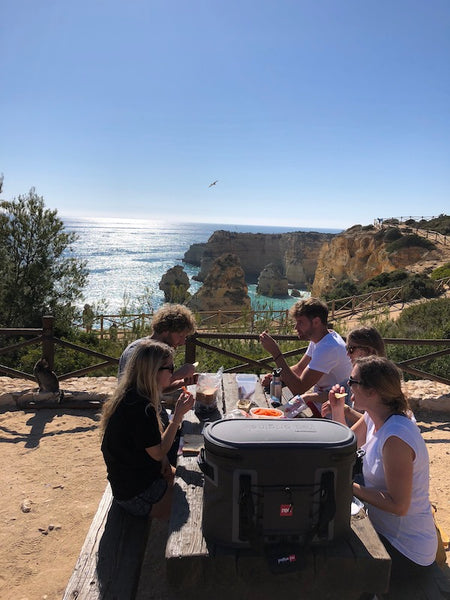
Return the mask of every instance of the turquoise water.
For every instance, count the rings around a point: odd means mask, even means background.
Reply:
[[[182,262],[183,256],[191,244],[206,242],[214,231],[222,229],[227,231],[258,233],[282,233],[292,231],[312,231],[310,228],[291,228],[199,223],[182,223],[132,219],[94,218],[85,219],[63,218],[67,230],[75,232],[80,237],[74,245],[74,255],[87,261],[89,280],[81,306],[86,303],[99,307],[104,314],[115,314],[126,305],[129,312],[147,312],[149,308],[157,308],[164,300],[162,291],[159,290],[159,283],[163,274],[170,268],[181,264],[191,280],[190,294],[194,293],[202,285],[191,278],[198,273],[198,268]],[[271,308],[278,310],[288,308],[296,299],[274,299],[256,294],[256,285],[249,285],[249,292],[253,308]],[[339,230],[324,229],[314,230],[336,234]],[[150,302],[141,301],[144,295]]]

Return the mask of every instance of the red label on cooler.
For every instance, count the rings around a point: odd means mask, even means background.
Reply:
[[[281,505],[280,506],[280,517],[292,517],[293,515],[293,508],[292,504],[283,504]]]

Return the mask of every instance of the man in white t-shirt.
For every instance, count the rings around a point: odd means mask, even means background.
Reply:
[[[260,336],[261,345],[272,355],[277,367],[282,368],[281,379],[294,395],[302,395],[313,387],[312,394],[308,393],[308,398],[313,400],[319,409],[321,402],[319,396],[321,392],[328,391],[335,384],[347,380],[351,372],[352,366],[346,351],[345,342],[339,334],[327,327],[328,311],[327,305],[316,297],[294,303],[289,312],[289,316],[295,321],[295,329],[300,340],[309,340],[309,346],[300,361],[291,367],[287,364],[277,343],[267,332],[263,332]],[[269,373],[262,380],[263,385],[268,385],[272,377]]]

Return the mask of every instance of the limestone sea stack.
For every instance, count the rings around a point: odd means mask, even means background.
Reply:
[[[190,295],[188,291],[190,284],[189,278],[182,266],[176,265],[168,270],[162,277],[159,284],[159,289],[163,291],[164,293],[165,302],[180,303],[184,303],[189,299]]]
[[[274,298],[283,298],[288,297],[288,280],[286,276],[282,274],[279,268],[272,263],[262,269],[258,279],[257,293]]]
[[[241,311],[246,308],[251,309],[251,303],[245,278],[238,256],[231,253],[226,253],[215,259],[202,286],[192,297],[188,304],[193,310],[202,311]]]

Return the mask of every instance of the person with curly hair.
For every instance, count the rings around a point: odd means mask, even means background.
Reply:
[[[196,329],[196,323],[195,318],[190,309],[181,304],[173,304],[167,303],[162,306],[154,313],[152,321],[152,335],[140,338],[130,343],[123,352],[119,360],[118,376],[120,377],[124,369],[127,362],[136,348],[142,341],[150,339],[163,342],[175,349],[186,344],[186,338],[194,333]],[[180,386],[194,384],[196,381],[194,365],[188,363],[183,365],[173,373],[168,389],[176,389]]]

